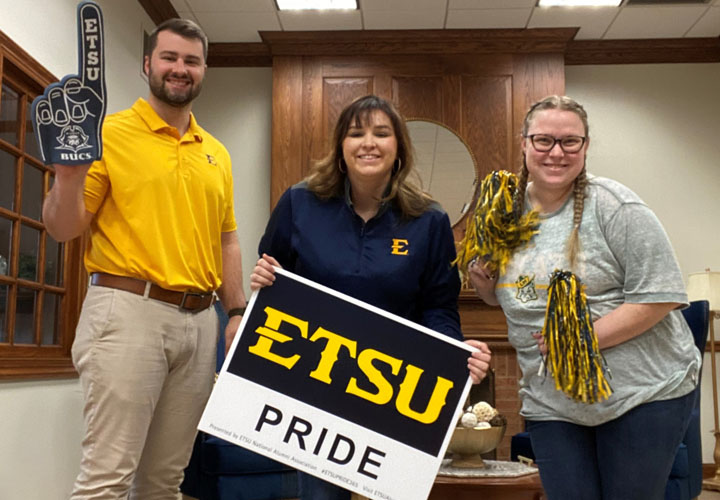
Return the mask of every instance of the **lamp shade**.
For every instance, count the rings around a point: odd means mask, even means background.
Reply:
[[[720,272],[704,271],[706,272],[693,273],[689,275],[687,291],[689,301],[702,300],[709,300],[709,307],[711,311],[720,311]]]

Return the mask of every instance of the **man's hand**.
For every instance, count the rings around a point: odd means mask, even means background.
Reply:
[[[106,92],[104,62],[103,17],[99,6],[92,2],[86,1],[79,4],[77,11],[79,43],[79,53],[78,74],[67,75],[60,82],[49,85],[43,95],[37,97],[32,103],[31,116],[35,133],[43,159],[46,164],[85,165],[102,157],[102,144],[101,131],[106,109]]]

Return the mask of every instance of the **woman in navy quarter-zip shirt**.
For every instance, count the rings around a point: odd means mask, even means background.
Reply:
[[[457,305],[460,283],[457,268],[451,264],[455,257],[454,240],[448,216],[436,202],[408,179],[414,168],[412,148],[404,121],[392,105],[383,99],[371,95],[357,99],[341,112],[334,131],[333,148],[325,158],[314,165],[308,178],[285,191],[274,210],[259,246],[260,257],[251,275],[252,290],[271,285],[274,280],[273,266],[281,267],[316,282],[462,341]],[[312,476],[300,472],[300,500],[350,500],[350,492]],[[490,351],[486,344],[469,339],[467,343],[479,349],[468,360],[470,375],[477,384],[489,369]]]

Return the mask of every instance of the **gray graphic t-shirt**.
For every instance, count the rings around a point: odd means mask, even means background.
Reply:
[[[549,278],[554,269],[569,269],[565,246],[572,227],[573,202],[572,195],[561,209],[541,218],[540,231],[526,247],[515,252],[505,274],[500,277],[495,292],[507,318],[510,342],[516,349],[518,362],[523,374],[520,385],[522,404],[521,415],[531,419],[562,420],[584,425],[598,425],[618,417],[639,404],[683,396],[692,390],[697,382],[701,359],[688,326],[679,310],[674,310],[648,331],[628,341],[602,351],[609,366],[613,393],[608,400],[590,405],[575,402],[555,388],[551,375],[540,372],[541,356],[532,333],[543,328]],[[687,304],[687,296],[679,267],[668,238],[658,219],[639,197],[625,186],[609,179],[590,176],[580,232],[580,254],[574,271],[584,285],[593,319],[604,316],[624,303],[650,303],[673,302]]]

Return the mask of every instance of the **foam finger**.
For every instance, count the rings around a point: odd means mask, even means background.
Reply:
[[[38,124],[42,125],[46,125],[52,123],[52,115],[49,103],[46,98],[42,97],[38,97],[33,104],[33,108],[34,110],[33,114],[35,117]]]
[[[68,125],[69,121],[65,99],[65,95],[62,89],[57,87],[51,89],[48,93],[49,108],[51,115],[51,119],[54,124],[58,126]]]
[[[92,89],[102,101],[105,97],[104,34],[102,13],[98,5],[93,2],[81,2],[78,7],[78,51],[79,63],[78,74],[80,75],[82,84]]]

